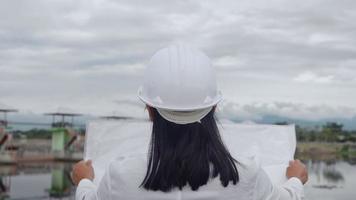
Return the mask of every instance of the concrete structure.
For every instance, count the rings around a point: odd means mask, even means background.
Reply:
[[[69,159],[69,160],[73,159],[73,152],[71,151],[71,147],[78,137],[78,135],[74,129],[73,128],[74,121],[74,117],[81,116],[81,114],[71,113],[56,112],[54,113],[46,113],[45,115],[53,116],[52,117],[52,126],[51,130],[52,134],[52,153],[54,157],[54,159],[64,160]],[[60,119],[59,121],[56,121],[56,117]],[[66,120],[66,118],[70,118],[70,121]]]
[[[26,152],[26,154],[18,154],[18,151],[13,150],[19,148],[5,148],[4,145],[6,141],[8,141],[11,136],[10,134],[5,133],[6,128],[8,124],[6,120],[2,120],[0,126],[0,163],[15,164],[23,162],[58,161],[77,161],[82,159],[82,152],[75,152],[73,146],[78,141],[79,135],[73,128],[74,121],[74,117],[79,116],[81,114],[69,113],[63,113],[57,112],[53,113],[49,113],[45,114],[53,117],[53,120],[51,124],[52,127],[50,131],[52,132],[51,151],[49,152]],[[22,150],[25,151],[28,147],[28,145],[24,145]],[[0,109],[0,113],[2,111],[6,113],[11,111],[7,110],[5,111]],[[56,121],[56,117],[60,117],[58,121]],[[66,120],[69,116],[70,120]],[[4,118],[6,119],[6,114]],[[13,112],[14,110],[10,110]]]

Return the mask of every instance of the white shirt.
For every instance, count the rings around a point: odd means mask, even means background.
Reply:
[[[126,158],[122,158],[111,162],[102,179],[98,187],[92,181],[85,179],[81,180],[77,188],[76,195],[76,200],[142,200],[140,199],[150,200],[218,200],[299,200],[304,199],[304,191],[302,182],[297,178],[293,177],[280,186],[273,185],[265,172],[257,163],[254,157],[246,158],[239,157],[235,158],[240,162],[237,165],[240,181],[235,185],[231,183],[226,187],[222,187],[219,177],[210,180],[207,184],[202,186],[196,191],[192,191],[188,185],[181,190],[177,189],[168,192],[152,191],[148,191],[143,188],[139,187],[145,175],[147,164],[147,160],[146,155],[138,155]]]

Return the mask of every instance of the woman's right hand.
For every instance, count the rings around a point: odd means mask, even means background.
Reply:
[[[287,169],[286,175],[288,179],[294,177],[295,177],[301,180],[301,181],[304,185],[308,180],[308,172],[305,165],[299,160],[289,161],[289,167]]]
[[[82,179],[86,179],[93,180],[94,178],[94,170],[92,166],[92,161],[90,160],[86,160],[88,161],[81,160],[83,161],[80,161],[73,166],[72,177],[73,183],[77,186]]]

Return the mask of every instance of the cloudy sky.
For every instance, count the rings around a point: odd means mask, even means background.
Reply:
[[[137,0],[0,0],[0,104],[17,108],[24,112],[46,112],[61,108],[97,115],[112,114],[139,116],[143,114],[143,107],[135,95],[140,84],[144,67],[154,52],[163,47],[175,42],[185,42],[203,50],[212,60],[217,70],[219,86],[225,97],[220,106],[221,115],[234,118],[255,119],[268,114],[295,118],[318,119],[333,117],[351,118],[356,115],[356,0],[305,0],[301,1],[273,0],[268,1],[240,0],[219,1],[213,0],[189,1]]]

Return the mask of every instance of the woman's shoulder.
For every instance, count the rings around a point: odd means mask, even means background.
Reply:
[[[114,170],[116,171],[121,170],[126,172],[131,171],[135,171],[146,167],[147,159],[147,154],[143,153],[137,154],[139,153],[125,156],[121,156],[117,157],[112,161],[110,162],[109,166],[110,170],[116,169]]]
[[[243,184],[251,183],[252,184],[254,183],[261,168],[258,156],[256,155],[252,155],[248,156],[240,156],[236,158],[237,162],[237,167],[240,179],[240,182]]]
[[[143,154],[136,154],[118,157],[111,162],[110,161],[109,168],[109,173],[112,178],[113,179],[125,181],[130,180],[129,182],[132,182],[132,180],[140,180],[143,178],[147,164],[147,154],[141,153]]]

